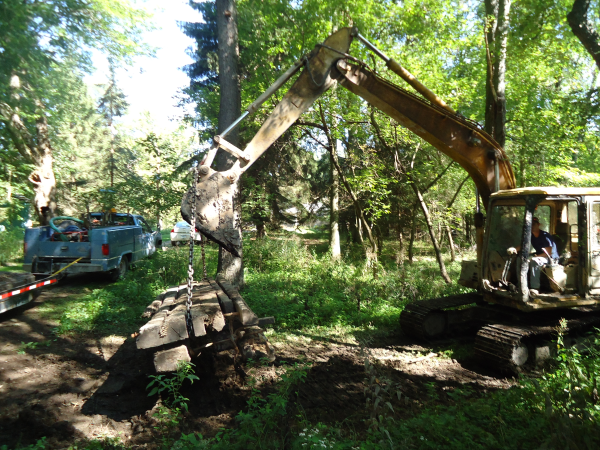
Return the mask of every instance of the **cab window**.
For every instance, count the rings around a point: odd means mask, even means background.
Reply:
[[[143,218],[139,217],[138,216],[138,220],[140,224],[142,227],[143,232],[148,233],[152,233],[152,229],[151,228]]]

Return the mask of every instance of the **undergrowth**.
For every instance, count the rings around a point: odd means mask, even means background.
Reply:
[[[242,295],[259,316],[274,316],[278,319],[273,327],[277,330],[295,330],[311,327],[368,327],[396,329],[400,313],[406,304],[411,301],[470,291],[454,283],[448,286],[439,275],[439,269],[435,260],[423,261],[413,265],[398,265],[390,262],[380,265],[377,278],[366,266],[363,259],[346,258],[334,262],[327,253],[319,255],[312,251],[298,238],[293,237],[283,240],[264,239],[250,242],[245,248],[246,281],[247,287]],[[448,263],[448,272],[457,279],[460,271],[460,263]]]
[[[171,286],[185,283],[187,278],[188,260],[188,247],[183,247],[162,251],[157,251],[151,258],[138,262],[127,274],[125,278],[114,283],[106,283],[88,293],[71,300],[64,306],[59,318],[60,323],[56,330],[57,334],[92,333],[106,335],[112,334],[125,335],[135,332],[144,321],[141,316],[145,308],[155,299],[156,295]],[[216,247],[207,246],[209,267],[216,266]],[[194,266],[196,273],[201,274],[202,270],[198,251]],[[53,308],[51,304],[46,308]]]
[[[23,251],[24,229],[20,228],[10,228],[0,232],[0,265],[1,265],[7,262],[17,261],[21,261],[23,257]]]

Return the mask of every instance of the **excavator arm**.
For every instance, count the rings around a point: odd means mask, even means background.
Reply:
[[[242,174],[326,91],[337,83],[359,96],[422,138],[457,162],[470,174],[486,205],[490,194],[496,190],[515,188],[514,174],[503,149],[485,132],[474,123],[457,114],[401,67],[398,63],[382,54],[390,68],[400,75],[430,100],[426,101],[376,75],[348,53],[352,40],[357,36],[364,40],[355,28],[343,28],[332,35],[305,57],[300,60],[251,105],[240,119],[221,135],[215,137],[215,144],[199,168],[198,182],[184,196],[181,209],[183,218],[191,222],[191,202],[196,201],[196,228],[206,236],[221,245],[234,255],[239,256],[241,241],[237,224],[235,186]],[[226,133],[249,113],[253,112],[303,65],[304,70],[250,142],[243,151],[226,141]],[[239,158],[232,168],[223,172],[214,171],[210,166],[219,147]]]

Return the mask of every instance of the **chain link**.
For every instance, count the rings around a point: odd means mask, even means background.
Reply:
[[[193,334],[193,324],[191,312],[192,302],[192,286],[194,279],[193,259],[194,251],[194,240],[196,232],[196,209],[197,193],[198,171],[197,165],[193,169],[192,184],[193,188],[192,190],[191,215],[191,225],[189,247],[188,283],[187,290],[188,297],[186,305],[186,327],[190,338]]]

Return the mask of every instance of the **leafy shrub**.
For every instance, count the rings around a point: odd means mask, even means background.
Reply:
[[[317,255],[308,250],[299,239],[263,239],[245,242],[246,287],[242,295],[258,315],[277,317],[275,329],[298,329],[317,326],[396,327],[400,313],[406,303],[410,301],[469,291],[470,290],[455,284],[447,285],[439,276],[439,270],[435,261],[426,261],[413,266],[406,265],[389,270],[381,270],[378,278],[374,278],[372,272],[365,267],[364,259],[355,260],[348,256],[339,261],[333,261],[328,254]],[[460,263],[451,263],[448,268],[451,274],[457,277],[460,270]]]
[[[24,230],[20,228],[8,228],[7,230],[0,232],[0,265],[6,262],[22,260],[23,256],[23,252]]]

